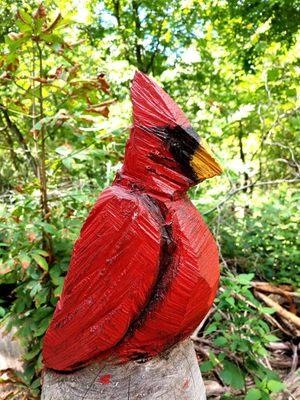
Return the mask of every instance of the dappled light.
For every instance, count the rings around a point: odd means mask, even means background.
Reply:
[[[152,100],[139,106],[130,97],[131,82],[137,69],[147,75],[161,86],[183,110],[187,118],[174,108],[174,121],[164,121],[160,114],[154,115],[158,137],[168,140],[168,129],[178,128],[173,154],[180,159],[180,122],[188,120],[200,145],[184,166],[192,173],[188,177],[189,196],[213,234],[219,251],[221,274],[219,291],[205,321],[192,335],[208,399],[299,399],[299,286],[300,280],[298,231],[300,166],[299,157],[300,104],[299,100],[300,2],[287,0],[269,2],[172,0],[168,2],[143,0],[27,1],[0,1],[0,308],[1,328],[17,338],[22,354],[22,372],[8,363],[2,374],[5,398],[39,399],[41,390],[42,342],[62,290],[74,243],[85,220],[102,190],[110,185],[123,164],[126,144],[133,121],[132,100],[139,115],[138,127],[148,126],[147,114],[153,105]],[[136,155],[124,166],[129,170],[145,160],[143,151],[138,160]],[[164,98],[157,107],[162,114],[168,110],[168,101]],[[173,185],[178,172],[172,165],[169,169]]]

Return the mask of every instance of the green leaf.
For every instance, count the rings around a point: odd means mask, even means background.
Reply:
[[[214,366],[212,362],[210,361],[206,361],[204,362],[200,365],[200,369],[202,373],[208,372],[212,370]]]
[[[55,264],[57,265],[52,265],[49,271],[50,276],[52,280],[59,277],[60,276],[62,272],[60,266],[61,265]]]
[[[53,308],[49,307],[44,307],[46,308],[40,308],[37,310],[32,314],[33,320],[37,322],[38,321],[45,318],[47,316],[53,313]]]
[[[18,13],[18,18],[24,23],[29,24],[27,25],[32,25],[32,23],[33,21],[31,16],[23,10],[22,9],[18,9],[17,15]]]
[[[41,378],[37,378],[36,381],[35,379],[31,385],[31,388],[34,389],[38,388],[41,384]]]
[[[250,283],[253,279],[255,275],[252,273],[248,274],[239,274],[237,277],[237,281],[241,284],[246,285],[250,284]]]
[[[260,390],[255,388],[251,388],[247,393],[246,398],[245,396],[245,400],[257,400],[261,399],[261,392]]]
[[[42,371],[43,367],[42,359],[43,361],[42,353],[40,353],[37,360],[35,364],[35,370],[38,374]]]
[[[229,297],[225,298],[225,301],[229,304],[233,306],[235,305],[235,299],[232,297]]]
[[[206,336],[207,335],[215,331],[216,331],[217,327],[217,324],[215,323],[213,323],[209,325],[205,331]]]
[[[21,263],[23,268],[25,269],[29,266],[31,262],[31,258],[27,255],[25,254],[21,254],[20,256],[19,254],[19,259]]]
[[[278,393],[284,390],[285,389],[285,385],[281,382],[274,380],[270,380],[269,382],[268,380],[267,386],[270,391],[274,393]]]
[[[225,384],[227,384],[231,386],[236,389],[241,389],[243,388],[245,383],[243,374],[238,366],[227,360],[225,360],[224,363],[224,367],[222,371],[220,373],[221,378],[224,380]]]
[[[69,157],[65,157],[67,158],[62,159],[62,164],[69,170],[73,170],[75,166],[75,162],[73,158]]]
[[[57,277],[52,277],[51,279],[54,284],[55,285],[61,287],[63,286],[64,280],[65,278],[61,276]]]
[[[16,40],[11,40],[7,35],[5,38],[5,42],[9,47],[10,51],[13,52],[20,49],[25,42],[28,41],[28,33],[25,33],[23,37]]]
[[[47,223],[43,223],[42,225],[43,227],[46,232],[52,234],[50,235],[54,235],[57,232],[55,226],[51,224]]]
[[[52,318],[52,316],[48,316],[39,322],[39,326],[37,330],[34,333],[34,337],[38,337],[43,335],[47,329],[49,325]]]
[[[19,28],[20,32],[31,32],[32,28],[32,27],[26,24],[21,21],[17,21],[16,24]]]
[[[218,337],[213,341],[214,345],[221,347],[224,347],[228,342],[226,338],[222,336],[221,336],[219,337]]]
[[[47,303],[50,300],[48,299],[49,293],[49,288],[43,288],[35,295],[34,299],[36,307],[40,307],[43,304]]]
[[[56,153],[59,153],[57,154],[64,156],[62,157],[66,157],[69,156],[72,152],[73,151],[71,147],[69,146],[60,146],[55,149]]]
[[[274,335],[270,334],[269,334],[265,336],[265,340],[269,342],[278,342],[280,339]]]
[[[37,249],[32,252],[40,255],[43,256],[45,256],[45,257],[49,255],[50,254],[46,251],[41,249]]]
[[[54,291],[54,296],[59,297],[61,294],[63,286],[63,283],[64,279],[60,279],[58,283],[59,283],[57,288]]]
[[[268,70],[267,75],[269,81],[276,80],[277,80],[280,74],[280,71],[277,69],[271,69],[273,70]]]
[[[44,271],[48,271],[48,266],[47,261],[43,257],[38,254],[32,254],[32,257],[36,262]]]
[[[39,345],[37,348],[35,348],[32,350],[28,352],[28,351],[24,354],[23,358],[27,361],[29,361],[33,359],[34,357],[38,355],[41,350]]]
[[[237,342],[238,343],[238,347],[239,351],[244,352],[250,351],[251,349],[251,343],[249,341],[242,339]]]
[[[14,304],[14,311],[18,314],[22,313],[24,310],[26,306],[25,301],[20,298],[18,298]]]
[[[30,290],[30,295],[32,298],[36,296],[35,295],[42,289],[40,282],[36,282],[32,287],[31,292]]]
[[[263,307],[260,309],[262,313],[267,314],[273,314],[275,313],[275,309],[267,307]]]

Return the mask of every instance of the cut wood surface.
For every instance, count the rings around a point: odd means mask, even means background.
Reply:
[[[115,365],[105,362],[95,363],[76,372],[60,374],[49,370],[44,370],[42,400],[122,400],[152,400],[156,399],[165,400],[206,400],[205,390],[193,344],[190,340],[185,340],[159,356],[144,362],[131,361],[120,365]]]

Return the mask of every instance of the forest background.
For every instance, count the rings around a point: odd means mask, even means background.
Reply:
[[[291,0],[250,1],[236,0],[172,0],[168,1],[126,0],[46,1],[42,4],[34,1],[0,0],[0,254],[0,314],[3,326],[12,331],[26,349],[24,372],[6,370],[1,381],[14,384],[7,398],[17,398],[18,393],[29,399],[39,398],[41,365],[41,343],[62,288],[73,245],[82,224],[100,191],[110,183],[121,165],[131,120],[130,83],[136,68],[155,78],[185,111],[197,132],[208,142],[224,169],[223,175],[200,184],[190,192],[190,196],[212,230],[219,245],[222,271],[221,285],[217,300],[204,326],[194,339],[203,375],[212,398],[253,400],[276,398],[292,392],[291,378],[296,379],[298,358],[296,337],[300,329],[297,307],[299,299],[299,248],[297,244],[297,208],[300,165],[298,160],[300,119],[299,108],[300,2]]]

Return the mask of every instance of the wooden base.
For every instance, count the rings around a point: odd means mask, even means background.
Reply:
[[[166,352],[150,360],[143,362],[132,361],[121,365],[113,365],[106,362],[92,364],[74,373],[62,374],[48,370],[44,370],[42,395],[40,400],[138,400],[152,400],[156,399],[165,400],[206,400],[205,389],[193,345],[190,340],[185,340]]]

